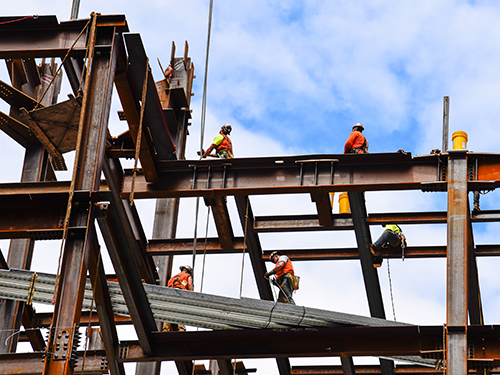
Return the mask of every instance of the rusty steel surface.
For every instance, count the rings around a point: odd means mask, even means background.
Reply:
[[[293,366],[290,373],[292,375],[344,375],[344,369],[340,366]],[[399,364],[394,368],[394,373],[404,375],[408,374],[417,375],[440,375],[444,373],[442,369],[437,370],[433,367],[427,367],[415,365],[405,365]],[[377,375],[381,374],[380,367],[372,365],[356,365],[355,368],[356,374],[365,375]],[[500,374],[500,368],[494,368],[488,372],[491,374]],[[470,369],[468,374],[476,374],[476,369]]]
[[[35,375],[42,374],[43,365],[41,352],[35,353],[26,353],[4,354],[0,354],[1,373],[4,375]],[[74,372],[79,374],[81,373],[90,375],[103,374],[109,374],[109,369],[105,353],[102,349],[98,351],[90,351],[85,354],[85,361],[84,368],[82,368],[84,352],[77,352],[78,363],[75,368]]]
[[[420,356],[421,352],[438,350],[443,342],[443,326],[406,326],[404,327],[356,327],[272,329],[235,331],[173,332],[153,334],[154,352],[151,356],[145,355],[137,341],[123,341],[118,349],[121,354],[119,361],[127,362],[161,360],[170,360],[174,358],[193,358],[197,359],[222,358],[271,358],[286,355],[293,357],[315,357],[348,355],[357,356]],[[497,344],[500,338],[500,326],[469,326],[469,340],[477,360],[492,359],[492,367],[500,366],[500,350]],[[467,367],[471,368],[475,365],[470,362]]]
[[[87,74],[82,103],[81,123],[82,129],[81,143],[75,146],[81,150],[76,156],[76,162],[80,167],[75,174],[75,190],[99,190],[106,136],[116,63],[115,34],[115,28],[97,28],[95,30],[95,45],[110,45],[94,56],[92,62],[92,68]],[[75,326],[79,324],[79,320],[83,299],[88,263],[88,254],[92,245],[87,237],[92,234],[87,230],[84,234],[71,236],[66,240],[63,254],[60,281],[61,287],[56,295],[52,327],[57,327],[57,331],[51,331],[47,346],[49,354],[45,357],[43,375],[73,374],[73,362],[71,358],[71,350],[75,340]],[[85,204],[75,205],[72,211],[72,222],[79,226],[93,225],[95,208],[92,204],[87,208]],[[66,343],[66,348],[59,353],[56,349]]]
[[[308,248],[306,249],[279,249],[294,261],[340,260],[359,259],[359,253],[357,248]],[[193,244],[193,239],[182,239],[178,239],[164,240],[163,239],[149,240],[147,251],[148,255],[155,256],[159,256],[188,255],[192,254]],[[211,254],[241,254],[243,250],[243,237],[234,237],[234,248],[227,248],[221,247],[218,238],[208,238],[199,243],[200,246],[198,250]],[[446,257],[447,253],[446,246],[413,246],[405,247],[404,254],[404,258],[437,258]],[[500,256],[500,244],[494,245],[476,245],[475,250],[475,255],[480,257],[489,256]],[[402,258],[402,252],[400,248],[383,248],[376,254],[384,258],[393,259]],[[273,250],[264,250],[262,253],[262,261],[268,261],[269,256]]]
[[[145,356],[137,342],[121,342],[129,347],[127,356],[120,359],[125,362],[148,361],[155,359],[168,360],[175,358],[207,359],[212,358],[272,358],[285,356],[294,357],[320,357],[339,356],[343,353],[352,356],[376,356],[419,355],[421,350],[433,350],[442,339],[442,327],[396,327],[371,328],[364,327],[342,328],[280,329],[246,330],[242,331],[183,332],[179,333],[174,332],[153,334],[154,351],[151,357]]]
[[[87,23],[88,19],[84,19],[62,22],[58,22],[56,16],[35,16],[21,22],[17,22],[0,25],[0,58],[4,59],[17,58],[56,57],[64,57],[77,38]],[[101,27],[115,27],[122,32],[128,32],[128,27],[124,15],[106,15],[98,17],[97,25]],[[71,55],[85,55],[86,47],[87,32],[84,32],[73,47]],[[0,23],[17,19],[23,17],[0,17]]]
[[[444,371],[413,366],[393,366],[390,356],[420,356],[423,351],[439,351],[443,342],[443,327],[367,327],[187,332],[159,333],[142,282],[165,284],[171,273],[173,255],[192,254],[193,239],[175,239],[179,198],[201,196],[212,209],[219,237],[198,242],[198,251],[205,250],[209,254],[249,253],[260,298],[273,301],[270,285],[263,279],[270,250],[262,250],[258,233],[342,230],[355,231],[358,248],[283,249],[292,261],[360,259],[371,315],[385,317],[377,274],[368,245],[372,242],[369,226],[393,222],[400,224],[444,224],[448,230],[447,245],[406,247],[405,258],[447,257],[447,308],[446,346],[447,375],[463,375],[489,367],[488,374],[500,373],[500,326],[481,326],[483,320],[476,256],[500,256],[500,244],[480,245],[474,243],[472,223],[500,221],[500,210],[469,212],[467,191],[492,190],[500,186],[500,154],[475,153],[456,149],[438,156],[389,153],[358,155],[306,155],[215,160],[184,160],[193,74],[193,66],[185,48],[185,58],[170,58],[183,66],[175,80],[155,82],[149,70],[146,74],[148,86],[140,154],[143,171],[136,176],[135,199],[160,198],[156,214],[169,213],[155,221],[154,240],[147,241],[136,207],[123,200],[130,197],[132,173],[121,169],[119,158],[133,155],[138,131],[142,89],[146,67],[146,53],[139,34],[129,34],[126,19],[123,15],[99,16],[95,19],[97,32],[95,55],[81,109],[79,98],[52,107],[48,97],[35,111],[37,91],[46,85],[39,76],[56,67],[46,63],[38,66],[35,57],[64,57],[80,32],[84,31],[64,65],[75,96],[82,81],[83,58],[90,29],[83,30],[89,19],[60,22],[53,16],[37,16],[9,24],[16,17],[0,17],[0,58],[5,58],[13,86],[0,81],[1,98],[11,106],[9,114],[0,114],[0,129],[28,150],[22,183],[0,183],[0,238],[14,238],[7,263],[29,269],[35,239],[60,239],[70,188],[70,181],[52,182],[43,180],[56,178],[52,167],[63,168],[63,153],[74,150],[79,117],[84,125],[68,239],[65,243],[60,283],[62,287],[55,302],[54,313],[35,314],[32,308],[17,302],[0,311],[1,329],[19,329],[21,318],[25,328],[55,327],[49,343],[44,365],[41,353],[0,354],[0,372],[8,374],[98,374],[102,373],[123,374],[125,361],[149,363],[136,368],[148,375],[159,372],[158,360],[174,360],[180,375],[191,374],[194,359],[217,359],[223,373],[230,374],[230,358],[275,358],[280,374],[436,374]],[[443,191],[449,195],[447,212],[417,212],[367,213],[363,192],[395,190]],[[281,215],[255,217],[248,196],[271,194],[308,194],[317,215]],[[132,318],[114,316],[99,253],[95,227],[97,220]],[[88,351],[84,372],[79,365],[73,369],[69,354],[60,344],[72,345],[77,325],[89,322],[102,330],[102,342],[95,341],[98,350],[103,342],[106,350]],[[130,131],[114,139],[107,132],[113,86],[117,89]],[[84,281],[89,269],[95,292],[98,318],[81,311]],[[289,357],[326,357],[341,356],[342,366],[290,366]],[[332,214],[328,192],[349,192],[352,214]],[[226,196],[234,195],[244,237],[235,237],[226,202]],[[116,324],[133,324],[139,341],[119,341]],[[381,356],[381,366],[355,366],[351,356]],[[35,351],[43,350],[45,343],[38,329],[26,333]],[[401,249],[381,249],[376,255],[390,259],[402,258]],[[71,134],[52,127],[53,120],[66,124]],[[42,146],[32,143],[38,140],[52,154],[52,166]],[[0,351],[15,350],[17,336],[11,343]],[[20,116],[20,108],[27,108],[25,119]],[[10,333],[1,333],[2,344]],[[69,334],[67,341],[57,335]],[[106,181],[100,180],[104,168]]]
[[[178,161],[159,162],[158,170],[159,183],[148,184],[142,175],[137,176],[135,194],[136,198],[169,197],[183,197],[213,194],[218,195],[248,195],[306,193],[321,187],[326,191],[413,190],[422,188],[422,184],[436,182],[438,171],[438,162],[433,158],[412,158],[408,155],[396,154],[367,154],[364,164],[346,155],[319,155],[325,158],[339,158],[332,173],[329,161],[320,164],[317,171],[309,170],[309,166],[301,166],[300,161],[318,156],[312,155],[236,159],[226,160]],[[132,173],[127,170],[123,182],[122,194],[126,198],[130,191]]]
[[[467,188],[467,162],[466,153],[462,151],[451,154],[448,164],[448,230],[447,241],[448,245],[447,264],[447,321],[447,338],[446,342],[447,364],[447,375],[467,375],[467,348],[468,300],[468,267],[467,246],[468,240],[467,231],[469,224]]]

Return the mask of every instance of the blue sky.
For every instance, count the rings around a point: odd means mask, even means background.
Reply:
[[[468,149],[478,152],[498,152],[500,105],[500,57],[499,36],[500,3],[494,1],[424,0],[364,0],[360,1],[328,0],[243,0],[239,1],[215,0],[209,65],[205,149],[223,123],[233,124],[233,140],[236,157],[323,153],[340,153],[354,123],[363,123],[371,152],[394,152],[400,148],[419,156],[441,146],[443,96],[450,96],[450,136],[455,131],[466,131],[469,136]],[[81,0],[80,17],[88,17],[91,11],[107,14],[126,14],[131,32],[141,33],[157,81],[162,78],[156,57],[166,66],[169,59],[171,42],[175,41],[179,57],[186,39],[189,43],[196,76],[192,101],[193,117],[187,153],[187,158],[195,158],[200,140],[200,120],[209,0],[108,1]],[[397,320],[420,324],[443,324],[445,319],[445,260],[395,260],[390,263]],[[296,298],[298,304],[368,315],[368,309],[358,262],[331,262],[313,263],[297,262],[303,285]],[[446,195],[415,192],[389,193],[367,193],[367,208],[371,212],[446,210]],[[262,235],[263,248],[338,247],[355,245],[354,234],[336,232],[315,234]],[[207,261],[207,292],[238,296],[241,256],[229,256],[222,261],[216,255]],[[499,324],[500,292],[496,270],[500,264],[494,259],[479,259],[486,323]],[[256,197],[252,202],[257,215],[315,213],[315,207],[307,196],[288,197]],[[3,3],[2,15],[56,14],[60,21],[69,18],[71,1],[33,1]],[[3,181],[18,181],[24,151],[0,133],[1,155],[13,161],[0,166]],[[403,226],[411,245],[445,245],[446,226],[410,226]],[[193,237],[194,203],[188,199],[181,206],[179,237]],[[498,224],[476,225],[475,243],[498,243]],[[392,317],[386,261],[379,271],[388,317]],[[151,234],[153,201],[139,203],[147,235]],[[244,296],[256,297],[256,290],[248,262],[245,271]],[[114,113],[121,107],[115,99],[110,124],[111,134],[116,135],[126,129]],[[497,209],[498,194],[494,192],[482,197],[482,209]],[[274,361],[256,362],[269,374],[277,373]],[[229,198],[229,209],[234,223],[238,223],[233,201]],[[199,228],[204,228],[206,212],[202,207]],[[372,237],[378,237],[382,228],[372,228]],[[325,364],[338,364],[338,359],[327,359]],[[5,80],[5,67],[0,67],[0,77]],[[212,220],[209,235],[216,235]],[[71,91],[63,87],[61,99]],[[190,260],[178,259],[176,265]],[[58,174],[61,180],[70,175]],[[67,165],[73,165],[68,154]],[[229,271],[222,263],[232,265]],[[292,364],[303,363],[293,359]]]

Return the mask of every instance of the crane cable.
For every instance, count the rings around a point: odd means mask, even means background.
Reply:
[[[209,55],[210,43],[211,31],[213,8],[213,0],[210,0],[209,14],[208,23],[207,44],[206,53],[205,70],[202,103],[201,122],[200,145],[200,154],[203,146],[205,128],[206,110],[207,84],[208,69]],[[195,214],[194,240],[193,243],[193,252],[192,267],[194,271],[195,265],[196,254],[197,240],[197,233],[199,210],[199,205],[200,197],[197,197],[196,201]],[[200,158],[201,160],[202,155],[201,153]]]
[[[200,160],[203,155],[201,151],[203,147],[205,127],[206,111],[207,82],[208,69],[209,55],[212,19],[213,9],[213,0],[210,0],[208,23],[207,42],[206,55],[205,68],[202,103],[201,118],[200,141]],[[199,195],[196,199],[195,216],[194,238],[193,243],[193,249],[192,266],[193,272],[195,267],[197,240],[198,217],[199,215],[199,203],[200,199]],[[194,375],[195,371],[195,363],[193,363],[192,370],[192,375]],[[204,258],[202,275],[204,276],[205,255]],[[208,217],[207,219],[207,223],[206,238],[208,235]],[[202,277],[201,288],[203,285],[203,276]],[[209,215],[210,211],[210,206],[207,214]],[[206,240],[205,241],[205,250],[206,248]]]

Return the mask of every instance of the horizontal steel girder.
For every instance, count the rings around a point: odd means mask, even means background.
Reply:
[[[41,352],[36,352],[34,353],[22,353],[0,354],[0,361],[2,374],[31,375],[35,375],[42,374],[43,366],[43,357]],[[85,353],[83,351],[77,352],[78,359],[78,363],[74,369],[74,374],[78,374],[82,373],[91,375],[102,374],[109,374],[109,370],[106,355],[103,349],[98,351],[88,351]],[[83,359],[85,354],[85,361]]]
[[[237,358],[272,358],[285,356],[292,357],[327,357],[343,355],[388,357],[397,356],[420,356],[423,351],[437,351],[442,342],[443,326],[407,326],[405,327],[350,327],[316,328],[266,329],[258,330],[186,332],[153,333],[152,337],[153,353],[151,357],[143,355],[141,348],[137,341],[122,342],[119,350],[125,354],[119,359],[125,362],[184,359]],[[492,367],[497,367],[500,363],[500,350],[497,344],[500,337],[500,326],[468,326],[468,333],[473,347],[474,361],[470,361],[469,366],[476,366],[480,360],[491,360]]]
[[[319,248],[315,249],[279,249],[294,261],[309,260],[336,260],[359,259],[359,252],[357,248]],[[179,255],[188,255],[192,254],[193,244],[193,239],[169,239],[165,240],[158,239],[149,241],[147,253],[152,256]],[[225,248],[220,245],[218,238],[208,238],[203,241],[199,250],[210,254],[238,254],[243,252],[243,237],[235,237],[233,248]],[[404,249],[404,258],[425,258],[446,257],[446,246],[411,246]],[[500,256],[500,245],[491,245],[476,245],[475,250],[475,256]],[[387,258],[392,259],[402,258],[403,254],[400,248],[382,248],[377,255]],[[267,250],[262,252],[262,260],[268,261],[271,250]]]
[[[292,375],[344,375],[343,367],[339,366],[293,366],[290,373]],[[427,367],[415,365],[400,365],[395,365],[394,372],[397,375],[432,375],[442,373],[443,370],[437,370],[432,367]],[[355,373],[361,375],[380,375],[381,373],[380,366],[374,365],[355,365]],[[492,374],[500,374],[500,368],[495,368],[488,373]],[[472,374],[476,374],[476,371],[471,369],[468,373]]]
[[[75,42],[87,23],[88,19],[84,19],[62,22],[59,23],[56,16],[36,16],[21,22],[15,22],[4,24],[0,26],[0,58],[5,59],[11,59],[43,57],[64,57],[73,44]],[[128,28],[126,20],[124,15],[106,15],[97,17],[97,26],[114,26],[123,32],[127,32]],[[71,55],[84,55],[86,51],[87,29],[73,47]],[[10,21],[23,17],[1,17],[0,22]]]
[[[312,155],[237,159],[225,160],[216,160],[159,162],[158,169],[159,183],[149,185],[142,176],[137,176],[135,188],[135,197],[140,198],[190,196],[204,195],[210,192],[219,195],[241,195],[299,193],[309,193],[322,187],[324,192],[333,191],[400,190],[422,189],[422,184],[446,184],[438,181],[438,161],[431,157],[411,158],[410,155],[394,154],[370,154],[363,158],[351,158],[352,155]],[[131,171],[126,171],[123,187],[123,195],[127,196],[130,191],[132,176]]]

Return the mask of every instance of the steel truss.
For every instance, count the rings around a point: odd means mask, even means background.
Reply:
[[[220,374],[232,374],[231,358],[276,358],[280,374],[350,374],[435,373],[421,366],[395,366],[390,357],[411,356],[442,361],[447,375],[500,372],[499,326],[484,326],[475,256],[500,255],[500,245],[475,245],[471,222],[500,221],[500,211],[471,212],[468,203],[468,191],[493,190],[500,184],[500,155],[455,150],[443,154],[418,156],[402,153],[359,155],[311,155],[202,161],[184,160],[194,68],[185,48],[184,57],[176,58],[173,46],[170,64],[175,67],[173,78],[154,82],[140,35],[128,33],[126,17],[91,14],[91,18],[59,23],[54,16],[33,17],[19,22],[0,22],[0,57],[6,60],[11,83],[0,82],[0,97],[10,105],[10,113],[0,113],[0,128],[27,150],[21,183],[0,183],[0,238],[12,239],[7,259],[0,258],[1,268],[31,269],[34,241],[65,238],[53,314],[35,314],[28,300],[2,300],[0,307],[0,367],[4,373],[21,374],[125,373],[123,362],[138,362],[138,374],[158,374],[161,361],[175,360],[179,374],[208,373],[191,362],[195,359],[216,359]],[[287,251],[293,260],[359,259],[372,318],[385,319],[377,271],[373,267],[369,246],[371,242],[369,226],[389,221],[408,224],[447,223],[447,246],[408,247],[406,257],[447,257],[447,321],[444,327],[391,326],[320,327],[160,333],[143,283],[165,285],[172,271],[172,257],[192,250],[193,239],[175,239],[179,198],[202,197],[212,209],[219,237],[210,239],[207,254],[239,252],[244,247],[248,250],[261,300],[273,300],[270,286],[263,279],[268,251],[261,246],[258,233],[299,231],[354,230],[358,248]],[[367,213],[363,197],[364,191],[411,190],[448,193],[447,212]],[[253,214],[250,196],[267,194],[308,194],[316,207],[318,215],[258,217]],[[102,233],[130,319],[119,318],[113,311],[112,292],[103,268],[96,226]],[[147,240],[135,206],[127,201],[133,199],[157,198],[153,239]],[[119,114],[130,130],[114,138],[108,130],[113,87],[117,90],[123,109]],[[291,367],[288,357],[339,356],[343,367]],[[57,102],[56,88],[62,78],[57,74],[49,87],[46,76],[58,67],[54,59],[59,58],[74,93],[68,102]],[[248,226],[245,238],[235,237],[224,197],[234,195],[242,227]],[[91,320],[95,334],[82,369],[84,353],[77,351],[79,326]],[[64,152],[77,150],[76,172],[72,181],[56,181],[54,170],[65,169]],[[348,192],[352,214],[332,215],[329,192]],[[97,318],[83,311],[88,272],[94,294]],[[131,342],[119,341],[117,324],[133,324],[139,340]],[[120,158],[133,157],[137,151],[143,169],[139,171],[122,170]],[[380,356],[380,366],[355,366],[351,356]],[[19,337],[30,340],[34,353],[16,353]],[[50,327],[47,342],[36,328]],[[380,256],[390,258],[398,256],[390,251],[381,251]],[[24,325],[27,335],[10,335]],[[240,363],[238,373],[249,372]],[[16,21],[11,17],[3,17],[0,21]],[[58,122],[57,129],[47,119]]]

